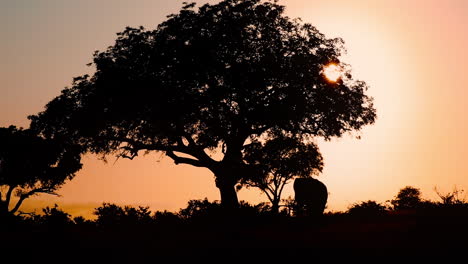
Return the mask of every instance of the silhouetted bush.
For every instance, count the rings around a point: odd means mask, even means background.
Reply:
[[[276,212],[276,210],[272,210],[272,206],[268,203],[264,202],[254,205],[249,203],[245,201],[240,201],[240,205],[238,210],[239,212],[238,213],[239,217],[247,218],[249,219],[261,217],[263,218],[268,217],[274,217],[279,216],[285,214],[282,212]]]
[[[124,227],[140,225],[145,225],[149,224],[153,222],[153,218],[151,216],[151,212],[148,207],[144,207],[140,206],[136,208],[129,206],[122,207],[115,204],[109,203],[103,203],[103,205],[95,209],[94,213],[97,217],[96,224],[101,227]]]
[[[437,188],[433,188],[441,200],[442,201],[437,204],[441,207],[465,208],[468,208],[468,202],[462,195],[464,192],[464,190],[460,190],[455,187],[452,191],[445,194],[442,193],[437,190]]]
[[[288,216],[292,216],[295,215],[295,210],[297,206],[296,203],[295,199],[291,196],[286,197],[288,198],[282,199],[283,206],[282,204],[283,209],[280,210],[281,213]]]
[[[178,214],[179,218],[185,222],[207,225],[219,224],[221,225],[227,222],[235,222],[238,224],[248,224],[261,223],[265,221],[265,218],[277,218],[282,216],[287,217],[286,211],[283,211],[279,214],[272,212],[271,207],[268,203],[261,203],[253,205],[245,201],[239,201],[239,207],[234,215],[232,211],[226,210],[222,207],[220,202],[218,200],[211,202],[206,198],[202,200],[190,200],[186,208],[180,209]]]
[[[275,214],[272,210],[272,206],[269,205],[271,204],[264,202],[263,202],[253,206],[254,210],[257,215],[271,215],[272,213]],[[286,213],[286,211],[284,210],[280,210],[279,214],[281,215],[285,215]],[[241,203],[241,208],[243,207],[243,203]]]
[[[95,222],[91,220],[87,219],[86,219],[82,216],[78,216],[73,218],[73,222],[74,222],[76,226],[86,228],[93,227],[95,226]]]
[[[383,205],[372,200],[368,200],[360,203],[356,203],[350,206],[348,209],[347,213],[354,216],[380,216],[385,215],[388,211],[388,210],[387,206]]]
[[[163,211],[156,211],[153,217],[154,219],[155,224],[162,225],[175,225],[181,223],[182,221],[178,214],[165,210]]]
[[[402,188],[394,199],[390,201],[393,206],[394,211],[395,210],[405,210],[416,209],[422,205],[422,202],[421,193],[419,189],[411,186],[407,186],[403,188]]]
[[[207,220],[207,218],[215,217],[219,217],[223,214],[221,205],[219,201],[215,201],[211,202],[206,198],[202,200],[192,200],[188,201],[188,204],[186,208],[182,208],[178,213],[180,218],[186,221],[192,221]]]
[[[37,218],[36,222],[37,221],[44,225],[48,228],[57,230],[72,226],[74,223],[72,219],[71,220],[71,215],[58,208],[58,204],[55,204],[54,207],[50,208],[51,207],[46,207],[42,209],[44,215],[40,215],[36,216]]]

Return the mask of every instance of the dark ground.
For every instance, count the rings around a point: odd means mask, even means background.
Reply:
[[[317,262],[323,263],[341,259],[371,260],[374,264],[388,261],[400,263],[411,260],[411,263],[418,263],[425,259],[445,264],[451,258],[461,258],[460,263],[467,263],[468,257],[468,218],[466,214],[449,213],[445,214],[416,214],[404,213],[374,217],[360,217],[345,215],[326,215],[319,221],[306,218],[256,219],[244,219],[228,222],[216,222],[204,221],[159,225],[110,228],[98,228],[94,226],[84,226],[37,228],[12,228],[3,230],[0,238],[2,251],[10,253],[22,260],[61,260],[61,263],[116,263],[164,262],[179,263],[183,260],[195,263],[214,262],[228,263],[258,259],[262,263],[289,259],[301,256],[312,257]]]

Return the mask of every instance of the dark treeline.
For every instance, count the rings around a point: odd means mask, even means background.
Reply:
[[[190,200],[185,208],[181,208],[178,212],[160,211],[153,212],[147,207],[122,206],[110,203],[104,203],[93,211],[96,217],[93,221],[82,217],[72,217],[57,206],[44,208],[42,214],[19,214],[10,221],[2,231],[3,241],[9,241],[7,246],[37,249],[48,247],[63,249],[75,248],[96,249],[120,249],[128,251],[139,250],[146,252],[173,250],[189,250],[252,248],[280,248],[286,251],[304,247],[313,250],[341,250],[359,254],[365,249],[371,255],[379,255],[393,251],[392,255],[407,254],[445,254],[449,251],[460,252],[467,249],[468,225],[468,203],[462,196],[463,190],[454,190],[446,194],[438,193],[440,199],[436,201],[422,199],[419,189],[409,186],[401,189],[395,197],[383,204],[370,200],[353,204],[345,212],[327,212],[321,217],[297,216],[294,199],[284,199],[279,214],[273,213],[268,203],[254,205],[241,201],[239,211],[234,215],[226,215],[219,201],[197,200]]]

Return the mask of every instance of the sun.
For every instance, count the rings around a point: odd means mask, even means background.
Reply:
[[[337,82],[340,78],[342,73],[340,68],[337,64],[331,63],[329,64],[328,64],[324,67],[323,72],[324,75],[329,82]]]

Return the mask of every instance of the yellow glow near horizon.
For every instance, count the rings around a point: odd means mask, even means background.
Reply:
[[[339,66],[333,63],[330,63],[324,67],[323,73],[326,78],[329,82],[337,82],[341,75],[342,74],[340,69]]]

